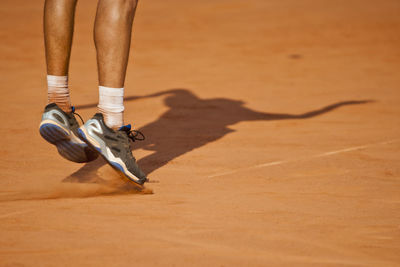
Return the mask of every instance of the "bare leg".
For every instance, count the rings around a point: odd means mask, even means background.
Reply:
[[[44,8],[44,29],[45,49],[47,68],[47,74],[53,76],[48,78],[48,103],[55,103],[62,109],[67,112],[71,112],[71,106],[68,85],[68,72],[74,25],[74,17],[77,0],[46,0]]]
[[[124,87],[124,83],[129,54],[131,38],[132,24],[135,13],[137,2],[137,0],[99,0],[96,17],[94,31],[94,38],[97,51],[98,72],[99,80],[99,85],[108,87],[117,88]]]
[[[63,76],[68,75],[69,62],[72,42],[74,23],[74,17],[77,0],[46,0],[44,10],[44,28],[45,46],[47,69],[47,74],[52,75]]]

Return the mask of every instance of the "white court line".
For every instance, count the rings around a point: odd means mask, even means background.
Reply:
[[[361,146],[348,147],[348,148],[332,151],[326,152],[303,158],[292,159],[280,161],[269,162],[248,167],[241,168],[233,170],[210,175],[207,177],[210,178],[217,177],[226,175],[239,172],[244,170],[248,170],[265,167],[285,164],[302,160],[307,160],[315,158],[324,157],[330,156],[342,153],[353,151],[365,149],[371,147],[380,145],[384,145],[393,143],[400,142],[400,139],[395,139],[391,140],[382,142],[366,144]]]
[[[285,163],[285,161],[274,161],[276,162],[272,162],[261,164],[254,166],[254,168],[258,168],[270,166],[279,165]]]

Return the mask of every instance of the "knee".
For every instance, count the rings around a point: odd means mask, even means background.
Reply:
[[[99,1],[100,6],[104,7],[104,11],[108,10],[111,17],[110,19],[114,19],[117,20],[126,18],[130,18],[134,15],[138,1],[139,0],[99,0],[100,2]]]

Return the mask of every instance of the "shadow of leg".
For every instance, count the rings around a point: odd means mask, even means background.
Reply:
[[[138,164],[147,175],[151,174],[151,173],[167,164],[172,160],[187,152],[179,149],[175,150],[165,151],[159,152],[155,152],[137,161]],[[152,181],[151,177],[149,181]],[[157,177],[155,181],[158,180]]]

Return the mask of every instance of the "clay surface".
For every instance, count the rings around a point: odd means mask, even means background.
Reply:
[[[59,156],[55,148],[39,137],[38,127],[46,99],[46,89],[42,18],[43,0],[2,0],[0,7],[0,115],[0,266],[400,266],[400,2],[396,0],[375,1],[357,0],[318,1],[310,0],[205,0],[201,1],[169,0],[140,1],[135,20],[131,55],[126,82],[125,119],[146,135],[146,141],[134,143],[134,154],[153,182],[147,183],[145,192],[140,192],[122,182],[114,170],[100,160],[85,165],[69,162]],[[96,1],[87,0],[78,2],[70,71],[72,102],[83,117],[88,120],[96,111],[98,94],[95,55],[92,33]]]

